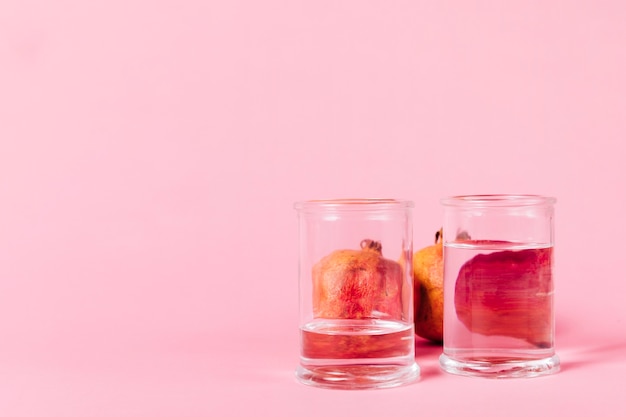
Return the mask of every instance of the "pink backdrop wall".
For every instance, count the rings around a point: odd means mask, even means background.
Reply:
[[[615,382],[626,372],[626,327],[624,254],[626,229],[626,6],[621,1],[349,1],[237,0],[233,1],[5,0],[0,3],[0,414],[4,416],[111,416],[294,415],[377,415],[421,411],[428,415],[527,415],[538,410],[576,415],[626,415],[623,394]],[[418,342],[417,358],[424,372],[420,382],[405,388],[372,393],[333,392],[300,386],[292,376],[297,360],[297,236],[294,200],[331,197],[389,197],[415,200],[415,248],[429,244],[442,218],[438,199],[453,193],[535,192],[557,196],[557,347],[564,365],[561,374],[534,381],[480,381],[441,374],[435,361],[441,349]]]

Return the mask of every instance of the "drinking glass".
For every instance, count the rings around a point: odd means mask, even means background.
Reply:
[[[299,224],[300,362],[296,372],[297,379],[305,384],[321,387],[345,389],[381,388],[404,385],[418,378],[419,370],[414,357],[413,289],[412,266],[412,202],[392,199],[343,199],[296,202]]]
[[[469,195],[444,198],[441,202],[444,208],[443,234],[444,258],[444,346],[440,361],[442,369],[452,374],[493,377],[529,377],[550,374],[559,371],[559,359],[554,350],[554,198],[535,195]]]

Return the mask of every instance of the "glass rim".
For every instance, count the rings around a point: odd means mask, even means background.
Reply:
[[[461,207],[507,207],[530,206],[552,205],[556,203],[556,198],[550,196],[546,196],[534,194],[476,194],[474,195],[460,195],[447,197],[440,199],[440,203],[444,206]]]
[[[409,200],[385,198],[339,198],[337,199],[320,199],[299,201],[294,204],[294,208],[299,211],[331,210],[346,211],[350,211],[392,209],[409,209],[414,207],[414,202]]]

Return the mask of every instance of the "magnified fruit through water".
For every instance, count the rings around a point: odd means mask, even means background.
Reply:
[[[511,246],[511,242],[487,241],[466,241],[467,246],[482,248],[482,253],[477,254],[462,265],[459,271],[455,286],[454,301],[457,317],[471,332],[489,336],[506,336],[525,340],[538,347],[550,347],[552,343],[552,328],[551,324],[553,299],[552,262],[553,255],[551,247],[532,248],[517,250],[503,250]],[[454,250],[449,250],[446,256],[456,256]]]

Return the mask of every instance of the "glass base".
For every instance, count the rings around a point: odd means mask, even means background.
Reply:
[[[492,378],[527,378],[553,374],[559,371],[560,367],[560,361],[557,355],[543,359],[527,360],[516,360],[492,362],[486,361],[463,361],[454,359],[443,353],[439,359],[440,365],[443,370],[451,374],[466,376],[470,376]]]
[[[306,368],[299,366],[296,371],[296,376],[299,381],[304,384],[323,388],[344,389],[362,389],[385,388],[397,387],[408,384],[417,380],[420,374],[420,367],[415,363],[409,366],[404,365],[400,366],[388,365],[370,365],[318,366]]]

